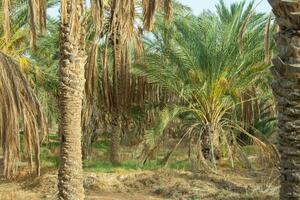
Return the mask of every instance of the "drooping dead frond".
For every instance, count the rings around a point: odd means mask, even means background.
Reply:
[[[172,0],[143,0],[142,3],[143,13],[144,29],[147,31],[151,31],[155,22],[155,14],[158,9],[164,12],[166,22],[170,22],[172,18],[173,14],[173,4]]]
[[[68,8],[67,1],[61,1],[60,6],[60,14],[61,22],[62,24],[66,24],[68,20],[68,16],[67,13],[68,15],[67,8]]]
[[[29,7],[28,18],[29,21],[28,22],[30,26],[30,43],[32,48],[34,49],[36,48],[37,32],[37,27],[39,28],[39,32],[41,33],[45,33],[46,31],[46,5],[47,1],[45,0],[28,0]]]
[[[144,52],[144,48],[142,40],[142,33],[143,35],[142,29],[141,27],[137,27],[139,28],[135,31],[134,32],[133,45],[134,43],[134,60],[138,60],[138,59]]]
[[[134,39],[134,23],[135,11],[134,0],[126,0],[124,1],[114,0],[111,6],[111,13],[110,36],[112,40],[113,48],[114,67],[113,74],[113,91],[112,100],[114,104],[114,108],[118,109],[123,107],[126,103],[124,102],[125,96],[124,98],[124,93],[127,87],[129,80],[126,80],[129,78],[128,73],[128,67],[124,57],[126,54],[129,56],[126,52],[129,44],[129,39]]]
[[[39,176],[40,170],[39,156],[40,152],[40,138],[43,138],[46,132],[46,128],[44,116],[40,105],[36,96],[30,86],[13,60],[4,54],[0,52],[0,103],[1,101],[0,110],[0,140],[2,144],[4,159],[4,175],[8,178],[12,178],[17,172],[19,162],[21,161],[21,147],[25,150],[25,154],[29,161],[32,168],[33,168],[33,161],[35,159],[36,171]],[[23,131],[23,135],[19,133]]]
[[[271,21],[271,15],[269,15],[265,28],[264,39],[264,48],[265,58],[265,62],[266,64],[270,64],[271,63],[270,42],[270,37]]]
[[[99,81],[98,60],[98,56],[99,48],[98,44],[94,44],[90,47],[87,62],[85,66],[85,78],[86,80],[85,85],[83,105],[82,114],[82,121],[83,143],[83,158],[87,158],[90,154],[90,143],[91,145],[93,135],[97,128],[99,123],[100,103],[100,94]]]
[[[10,4],[10,0],[3,0],[3,23],[4,37],[6,41],[7,42],[10,36],[10,21],[9,12]]]
[[[158,6],[158,0],[143,0],[142,5],[143,5],[144,19],[144,29],[148,31],[151,31],[154,23],[155,17],[154,19],[155,12]]]
[[[112,39],[115,39],[119,40],[120,44],[123,45],[133,37],[135,18],[135,7],[134,0],[126,0],[122,1],[118,0],[114,0],[111,5],[111,15],[110,30],[110,34],[112,37]]]
[[[86,98],[91,100],[92,99],[96,97],[94,96],[99,96],[99,82],[97,76],[98,78],[98,50],[99,46],[97,44],[93,44],[90,48],[88,57],[87,62],[85,66],[85,76],[86,80],[85,85],[85,94]]]
[[[37,16],[38,20],[39,30],[41,33],[45,33],[47,29],[46,28],[46,17],[47,1],[45,0],[37,0]]]
[[[130,34],[132,35],[133,31],[134,32],[135,12],[135,7],[134,0],[129,0],[128,2],[129,4],[127,10],[128,10],[126,14],[127,16],[125,17],[128,17],[127,28]]]
[[[240,27],[238,42],[239,40],[238,44],[239,43],[240,54],[243,55],[244,53],[244,43],[243,45],[244,36],[245,32],[251,17],[253,12],[251,11],[249,15],[247,16],[242,24],[241,29]]]
[[[172,0],[164,0],[164,4],[165,20],[168,22],[170,22],[172,18],[173,12],[173,7]]]
[[[103,0],[91,0],[91,11],[92,15],[93,23],[95,34],[97,37],[99,34],[102,30],[103,25],[104,11],[104,4]]]
[[[29,5],[29,15],[28,13],[29,18],[30,34],[30,45],[32,49],[36,49],[36,41],[37,37],[35,25],[36,21],[35,20],[35,3],[34,5],[35,1],[34,0],[30,0],[28,1]]]
[[[106,38],[105,47],[103,53],[103,59],[102,66],[103,64],[102,75],[102,84],[104,96],[105,102],[105,106],[108,111],[112,110],[111,109],[111,93],[109,81],[108,66],[108,37]]]

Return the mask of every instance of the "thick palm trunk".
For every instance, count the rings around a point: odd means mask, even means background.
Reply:
[[[280,29],[275,37],[278,47],[278,57],[273,60],[274,67],[271,70],[275,78],[275,80],[272,85],[274,93],[277,99],[278,107],[278,124],[279,146],[278,146],[281,156],[280,168],[281,178],[280,200],[296,199],[300,199],[300,116],[300,46],[300,23],[299,25],[300,15],[299,16],[300,6],[299,1],[291,1],[269,0],[278,23]]]
[[[113,72],[114,70],[113,79],[113,100],[114,108],[112,108],[112,120],[111,125],[112,125],[111,146],[110,159],[113,164],[120,164],[119,155],[120,142],[121,130],[121,117],[123,108],[122,107],[122,98],[124,98],[122,91],[120,91],[121,87],[122,80],[121,73],[121,69],[122,65],[121,61],[121,48],[120,41],[115,38],[119,36],[115,36],[114,41],[114,67]]]
[[[207,126],[206,131],[202,136],[202,153],[204,158],[209,160],[210,161],[215,165],[216,164],[216,160],[219,160],[220,158],[221,150],[220,152],[219,136],[216,129],[215,129],[214,125],[210,124],[208,125]]]
[[[119,150],[120,150],[121,132],[121,120],[119,114],[113,114],[113,119],[111,123],[112,127],[111,143],[110,156],[111,163],[115,164],[116,165],[120,164]]]
[[[61,147],[61,163],[59,171],[59,181],[58,185],[59,193],[59,199],[70,200],[79,200],[84,199],[84,192],[82,180],[82,163],[81,140],[81,114],[83,94],[84,84],[84,67],[86,60],[84,45],[85,32],[82,17],[84,14],[84,8],[83,1],[79,0],[61,0],[61,36],[60,40],[61,50],[61,58],[59,76],[60,76],[59,97],[60,110],[61,116],[60,121]]]

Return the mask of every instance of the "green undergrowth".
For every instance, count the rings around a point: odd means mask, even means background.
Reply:
[[[119,165],[114,165],[110,163],[107,159],[99,158],[96,155],[94,158],[83,161],[83,167],[85,171],[96,172],[111,173],[119,171],[150,170],[154,170],[159,169],[165,167],[161,163],[159,159],[150,161],[143,165],[142,163],[136,160],[128,160],[124,161]],[[41,160],[42,166],[47,167],[59,168],[59,148],[60,142],[58,134],[49,134],[45,142],[41,147]],[[98,152],[107,153],[109,152],[109,141],[106,140],[102,140],[93,144],[92,147],[93,150]],[[190,167],[189,161],[182,160],[178,161],[172,161],[168,164],[168,168],[177,169],[189,169]]]
[[[98,154],[94,154],[91,159],[84,160],[83,165],[84,171],[91,172],[95,172],[112,173],[120,171],[150,170],[156,170],[165,167],[161,162],[162,156],[157,157],[157,159],[149,161],[143,165],[140,161],[132,159],[131,160],[131,156],[127,157],[120,165],[115,165],[111,164],[107,158],[109,151],[109,140],[102,140],[93,144],[92,148],[94,152],[98,152]],[[41,146],[41,163],[43,167],[59,168],[59,148],[60,143],[58,135],[50,135],[46,138],[47,142]],[[180,154],[186,153],[180,151],[178,156],[172,156],[178,159],[171,159],[167,167],[168,168],[179,170],[191,170],[191,165],[189,160]],[[255,146],[246,146],[242,148],[244,153],[248,156],[256,155],[258,150]],[[127,147],[123,147],[121,151],[121,155],[129,154],[132,153]],[[229,160],[221,162],[223,167],[225,166],[230,168],[230,164]],[[243,164],[235,161],[235,168],[244,168]]]
[[[108,152],[109,150],[109,141],[103,140],[105,141],[102,141],[92,144],[92,148],[96,150],[98,150],[104,152]]]
[[[257,146],[251,145],[246,146],[242,147],[243,152],[248,156],[260,155],[259,154],[260,152]]]
[[[164,167],[161,163],[160,161],[156,160],[150,161],[145,164],[144,165],[137,161],[133,160],[129,160],[125,161],[118,165],[114,165],[112,164],[108,161],[86,160],[83,163],[84,170],[87,171],[96,172],[100,172],[111,173],[121,171],[125,171],[146,170],[156,170]],[[186,170],[191,167],[188,161],[173,161],[175,162],[171,162],[168,166],[168,168]]]
[[[41,152],[40,157],[41,163],[43,167],[49,167],[58,168],[59,166],[59,156],[54,154],[55,153],[53,153],[47,148],[43,146],[42,148],[41,146]]]

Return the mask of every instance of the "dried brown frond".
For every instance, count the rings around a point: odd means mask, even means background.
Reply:
[[[30,33],[30,45],[32,49],[36,49],[36,43],[37,37],[35,23],[36,25],[35,16],[35,9],[36,7],[35,2],[34,0],[30,0],[28,1],[29,7],[29,13],[28,15],[29,17],[28,21],[29,19]]]
[[[4,37],[7,43],[8,39],[9,41],[10,33],[10,19],[9,12],[10,4],[10,0],[3,0],[3,23]]]
[[[93,23],[95,34],[97,36],[99,35],[102,30],[103,26],[104,14],[104,4],[103,0],[91,0],[91,11],[92,15]]]
[[[68,8],[67,3],[67,1],[61,1],[60,6],[60,14],[61,22],[62,24],[66,24],[68,19],[67,15],[68,17],[67,6]]]
[[[128,75],[129,71],[129,67],[126,62],[130,59],[124,55],[130,56],[127,52],[130,42],[128,42],[134,38],[134,25],[135,11],[134,0],[127,0],[123,1],[113,0],[111,7],[111,16],[110,33],[110,37],[112,41],[114,65],[113,70],[113,92],[111,96],[114,104],[113,108],[119,109],[124,107],[125,103],[125,91],[129,82],[129,77]]]
[[[125,45],[123,44],[131,39],[132,39],[134,30],[135,16],[135,7],[134,0],[123,0],[125,1],[114,0],[111,5],[111,14],[110,31],[110,35],[115,39],[120,40],[120,44]]]
[[[244,46],[243,44],[244,34],[246,30],[248,24],[253,12],[252,12],[245,18],[244,22],[243,22],[239,32],[239,36],[238,40],[239,42],[238,41],[239,45],[240,53],[242,56],[244,53]]]
[[[107,111],[111,110],[111,93],[109,81],[108,66],[108,38],[107,36],[105,44],[105,48],[103,52],[103,59],[102,66],[103,64],[102,75],[102,84],[104,95],[105,105],[105,109],[106,107]]]
[[[86,80],[85,85],[82,115],[81,119],[82,119],[83,144],[83,157],[86,158],[90,153],[90,146],[92,139],[94,133],[98,127],[99,122],[100,104],[100,92],[99,83],[98,60],[98,56],[99,48],[98,44],[93,44],[89,50],[89,54],[85,68],[85,78]]]
[[[39,176],[40,170],[40,164],[39,159],[41,138],[45,137],[46,129],[45,121],[42,109],[36,96],[25,78],[16,64],[11,58],[0,52],[0,103],[1,101],[0,110],[0,140],[2,144],[4,159],[4,175],[8,178],[12,178],[17,172],[18,166],[21,160],[21,147],[24,151],[26,156],[29,160],[32,167],[35,159],[36,171]],[[23,130],[23,137],[19,134]]]
[[[172,18],[173,14],[173,7],[172,0],[164,0],[164,6],[165,20],[168,22],[170,22]]]
[[[134,32],[134,56],[136,61],[140,56],[141,55],[144,53],[144,48],[142,40],[142,32],[140,26],[137,31]]]
[[[106,37],[106,42],[103,59],[103,88],[106,107],[110,119],[113,132],[111,147],[112,147],[111,162],[118,162],[117,150],[120,136],[120,131],[126,131],[128,123],[128,120],[124,117],[131,105],[138,104],[142,107],[144,105],[147,86],[145,77],[139,77],[137,78],[130,75],[130,70],[133,52],[136,59],[143,51],[143,46],[141,40],[141,36],[144,30],[150,31],[154,23],[155,12],[164,5],[167,12],[167,18],[170,18],[172,10],[171,9],[171,0],[162,5],[160,0],[142,0],[143,20],[144,25],[136,25],[140,22],[136,17],[139,13],[138,8],[136,11],[134,0],[112,0],[110,7],[111,9],[110,14],[109,31]],[[113,63],[112,78],[112,86],[109,84],[108,69],[108,50],[111,46],[112,50]]]
[[[29,10],[28,16],[29,16],[28,20],[30,20],[28,22],[30,26],[30,43],[32,48],[34,49],[36,48],[37,32],[37,27],[39,28],[39,32],[42,33],[46,33],[46,15],[47,1],[45,0],[28,0]]]
[[[148,31],[150,31],[152,30],[155,18],[155,11],[157,10],[158,6],[158,0],[143,0],[142,5],[143,5],[144,19],[144,29]]]
[[[271,27],[271,15],[269,15],[265,28],[264,39],[264,47],[265,59],[265,63],[267,64],[271,64],[271,60],[270,45],[270,38],[271,38],[270,34],[271,30],[270,31]]]

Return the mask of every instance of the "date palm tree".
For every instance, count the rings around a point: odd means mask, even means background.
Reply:
[[[300,75],[300,65],[299,43],[300,39],[299,32],[300,28],[299,24],[300,16],[300,1],[268,0],[273,9],[279,29],[275,36],[275,40],[277,44],[278,52],[277,57],[273,59],[273,66],[271,69],[275,79],[272,85],[275,96],[277,100],[278,116],[278,148],[281,156],[280,167],[281,179],[280,199],[283,200],[300,198],[300,158],[299,153],[300,149],[299,130],[299,124],[300,110],[299,106],[300,102],[300,95],[299,91],[300,85],[299,79]]]
[[[81,120],[82,104],[84,84],[85,83],[84,74],[84,67],[86,62],[85,43],[85,39],[84,0],[61,0],[61,18],[60,41],[60,57],[59,80],[59,96],[60,118],[59,131],[61,135],[61,161],[59,171],[59,181],[58,185],[59,193],[59,199],[84,199],[84,192],[82,178],[82,162],[81,139]]]
[[[148,132],[147,140],[151,143],[160,142],[163,131],[167,124],[167,120],[173,120],[175,116],[181,113],[192,116],[195,121],[194,129],[199,131],[195,133],[196,141],[200,141],[199,148],[203,155],[196,156],[203,160],[209,160],[215,165],[215,158],[219,157],[221,147],[226,149],[226,154],[231,158],[238,147],[236,132],[243,132],[258,144],[262,144],[259,139],[250,135],[241,126],[241,122],[234,117],[235,110],[240,103],[241,96],[251,88],[256,86],[258,81],[262,81],[267,71],[268,66],[265,62],[264,38],[265,28],[268,24],[268,19],[265,15],[254,13],[254,2],[248,4],[244,1],[240,3],[233,4],[228,8],[221,0],[217,7],[217,15],[207,11],[198,17],[188,15],[184,17],[180,15],[175,18],[173,26],[168,27],[160,25],[151,38],[145,38],[147,44],[146,55],[134,68],[133,72],[141,76],[145,76],[151,81],[176,93],[184,103],[175,105],[162,113],[161,123],[156,127]],[[154,144],[153,149],[157,147]]]
[[[39,176],[40,172],[40,144],[46,133],[46,126],[43,111],[37,96],[32,86],[26,76],[26,72],[30,63],[30,59],[25,56],[27,50],[26,46],[28,41],[27,36],[28,31],[24,26],[28,8],[27,2],[21,1],[11,1],[7,0],[0,3],[0,7],[3,12],[0,12],[0,18],[3,19],[3,25],[0,29],[0,33],[4,35],[0,39],[0,59],[1,71],[0,98],[3,103],[0,107],[0,125],[1,129],[0,134],[0,139],[2,144],[4,159],[4,174],[7,178],[11,178],[17,173],[19,163],[24,157],[28,159],[32,169],[34,169],[34,163],[36,166],[36,171]],[[25,149],[22,151],[21,147]]]
[[[117,0],[112,0],[109,7],[108,5],[110,15],[108,21],[108,29],[105,35],[106,41],[103,57],[102,78],[105,107],[110,116],[111,127],[112,131],[111,138],[111,143],[110,158],[111,162],[116,164],[120,163],[119,154],[119,149],[124,117],[131,102],[128,94],[133,90],[133,81],[129,73],[130,65],[132,58],[132,46],[138,46],[136,44],[142,42],[138,41],[140,32],[152,30],[154,24],[155,14],[160,9],[164,10],[166,20],[170,20],[172,11],[172,0],[159,1],[147,0],[127,0],[123,1]],[[104,22],[98,19],[104,18],[99,11],[98,18],[94,17],[97,12],[93,12],[93,18],[97,20],[101,28]],[[112,73],[109,73],[108,67],[110,59],[112,62]],[[103,9],[104,1],[100,1],[99,8]],[[139,29],[134,25],[141,21],[144,23],[139,23]],[[109,55],[109,48],[112,48],[112,55]],[[143,14],[141,17],[139,12],[143,10]]]

